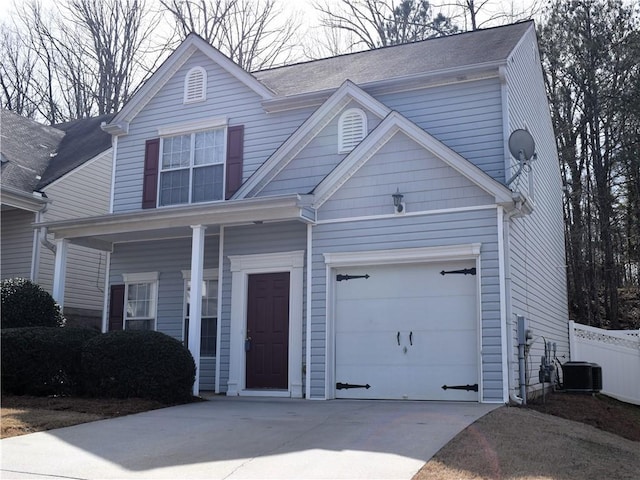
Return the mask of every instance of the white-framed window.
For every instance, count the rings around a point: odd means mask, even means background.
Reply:
[[[217,327],[217,317],[218,273],[218,269],[204,269],[203,276],[202,293],[200,355],[202,357],[216,357]],[[184,346],[188,348],[189,335],[190,301],[191,273],[188,269],[183,271],[185,297],[183,339]]]
[[[338,132],[339,153],[347,153],[354,149],[364,138],[367,132],[367,118],[365,112],[357,108],[349,108],[339,117]]]
[[[225,159],[226,151],[226,128],[217,128],[209,130],[163,137],[161,143],[161,156],[159,182],[159,205],[163,206],[224,200]]]
[[[184,104],[202,101],[206,100],[206,95],[207,75],[206,71],[203,67],[197,66],[190,69],[185,76],[184,87],[184,98],[183,100]]]
[[[158,272],[144,272],[146,273],[123,274],[123,278],[125,286],[124,330],[155,330],[156,325],[157,299]]]

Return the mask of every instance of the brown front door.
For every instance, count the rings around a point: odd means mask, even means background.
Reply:
[[[257,274],[249,275],[248,284],[247,327],[246,358],[246,388],[288,389],[289,313],[289,272],[279,273]]]

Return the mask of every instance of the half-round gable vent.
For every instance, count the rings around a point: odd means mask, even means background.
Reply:
[[[207,77],[205,69],[198,66],[189,70],[185,78],[184,93],[184,103],[188,103],[206,100],[206,89]]]
[[[352,108],[345,111],[341,116],[339,120],[338,132],[339,140],[339,153],[346,153],[351,151],[363,140],[367,132],[367,127],[366,122],[367,118],[365,114],[362,110],[356,108]]]

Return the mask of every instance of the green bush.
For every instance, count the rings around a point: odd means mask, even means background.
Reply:
[[[33,283],[29,280],[21,278],[2,280],[1,291],[1,314],[0,329],[41,326],[50,327],[56,327],[64,325],[64,320],[59,307],[55,302],[52,296],[38,285]]]
[[[3,392],[19,395],[25,394],[38,396],[55,395],[76,395],[82,393],[82,375],[81,362],[82,346],[89,339],[101,334],[93,329],[73,328],[27,327],[3,329],[1,333],[1,379]]]
[[[191,399],[193,383],[195,379],[195,363],[190,353],[179,341],[160,332],[139,330],[124,330],[110,332],[91,339],[84,346],[82,355],[83,377],[87,394],[98,397],[127,398],[137,397],[156,400],[166,403],[185,401]]]

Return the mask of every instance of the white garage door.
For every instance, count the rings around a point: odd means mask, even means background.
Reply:
[[[478,393],[466,386],[478,388],[477,275],[461,273],[439,273],[472,269],[475,265],[475,261],[454,261],[448,262],[340,268],[335,272],[336,322],[336,398],[448,400],[478,401]],[[353,277],[369,275],[369,278],[355,278],[345,279],[345,275]]]

